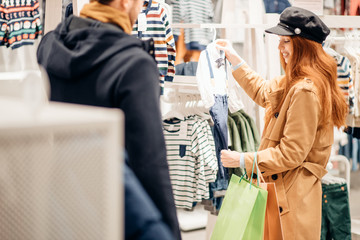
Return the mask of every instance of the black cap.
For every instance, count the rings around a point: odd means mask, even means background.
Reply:
[[[278,35],[285,36],[295,36],[297,35],[317,42],[322,43],[330,33],[330,29],[326,26],[318,16],[312,12],[302,8],[296,7],[288,7],[281,13],[280,18],[280,23],[276,26],[272,28],[264,30],[265,32]]]

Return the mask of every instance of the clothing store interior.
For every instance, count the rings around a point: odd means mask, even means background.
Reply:
[[[278,23],[280,14],[288,7],[299,7],[315,13],[331,31],[322,44],[324,51],[333,58],[337,66],[337,83],[347,103],[346,125],[339,128],[335,127],[330,157],[326,161],[326,174],[316,180],[321,181],[321,239],[360,239],[360,153],[360,0],[141,0],[142,6],[132,23],[133,9],[129,12],[131,27],[115,26],[120,20],[105,21],[105,14],[99,10],[99,17],[91,17],[97,5],[112,2],[105,0],[3,0],[0,9],[0,212],[0,239],[172,239],[195,240],[224,239],[288,239],[271,237],[271,225],[278,221],[280,232],[289,232],[280,220],[287,212],[270,187],[262,187],[261,178],[251,171],[251,178],[243,167],[229,168],[222,166],[221,150],[256,153],[262,141],[266,111],[253,100],[234,78],[236,69],[216,43],[219,39],[225,39],[250,68],[266,81],[285,74],[279,54],[279,36],[264,31]],[[270,199],[274,199],[275,214],[268,211]],[[252,167],[260,170],[262,165],[257,166],[255,153]],[[261,191],[268,192],[267,202],[261,198]],[[140,0],[112,0],[132,4]],[[95,34],[81,30],[90,26]],[[87,22],[73,22],[78,19],[92,19]],[[273,183],[279,174],[269,176]],[[261,189],[255,195],[249,190]],[[150,83],[142,79],[157,79]],[[126,40],[115,40],[118,35]],[[231,229],[225,225],[240,227]]]

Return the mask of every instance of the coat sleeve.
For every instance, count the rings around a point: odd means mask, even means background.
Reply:
[[[263,141],[275,141],[276,146],[265,149],[258,152],[258,165],[264,176],[268,176],[274,174],[287,171],[295,168],[301,165],[305,160],[313,146],[319,124],[320,112],[320,104],[317,96],[314,92],[304,88],[295,89],[291,97],[289,107],[286,113],[286,120],[283,132],[283,137],[279,139],[263,139]],[[245,160],[246,170],[251,173],[254,153],[246,153]]]
[[[245,63],[243,65],[234,71],[233,70],[233,75],[235,79],[239,84],[245,91],[249,97],[253,99],[257,104],[263,107],[265,107],[267,98],[267,94],[266,90],[268,89],[269,82],[262,78],[259,74],[254,71]]]

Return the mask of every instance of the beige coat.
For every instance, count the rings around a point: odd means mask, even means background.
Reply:
[[[321,215],[322,197],[321,178],[327,173],[325,168],[329,158],[333,141],[333,124],[328,124],[319,130],[319,122],[321,118],[321,107],[315,87],[310,76],[292,87],[287,95],[281,108],[277,109],[281,99],[283,91],[278,85],[281,77],[267,82],[245,64],[232,73],[236,80],[247,93],[258,105],[265,107],[266,102],[270,102],[272,108],[277,110],[271,119],[268,126],[263,133],[260,146],[258,150],[258,164],[266,182],[275,182],[279,203],[284,236],[285,240],[299,239],[310,240],[320,240],[321,224]],[[245,153],[245,164],[247,173],[251,173],[254,153]]]

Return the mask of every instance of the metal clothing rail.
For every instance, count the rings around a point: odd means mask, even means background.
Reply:
[[[227,24],[215,23],[211,24],[207,23],[206,24],[184,23],[172,23],[171,26],[173,28],[213,28],[222,29],[226,28],[230,29],[237,28],[246,28],[253,29],[258,28],[263,29],[271,27],[278,23],[278,19],[279,14],[265,14],[265,19],[268,19],[268,22],[263,24]],[[360,28],[360,16],[352,16],[330,15],[319,16],[329,28]]]
[[[345,166],[345,179],[347,184],[348,190],[349,195],[350,193],[350,165],[349,161],[345,156],[341,155],[331,155],[329,161],[332,162],[339,162],[344,164]]]

